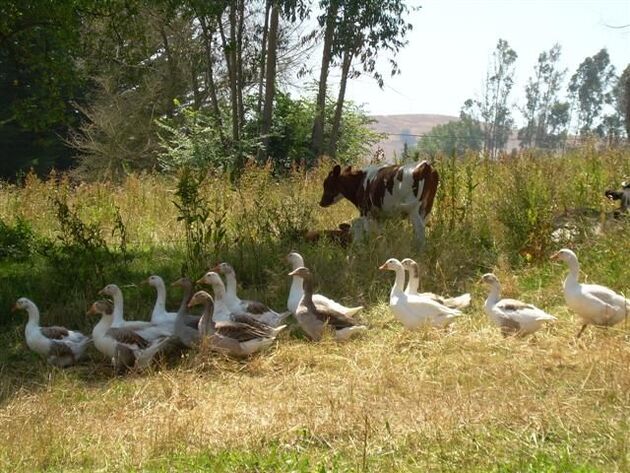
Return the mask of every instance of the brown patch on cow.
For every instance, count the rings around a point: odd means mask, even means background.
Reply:
[[[426,217],[431,211],[439,180],[439,174],[428,162],[424,162],[415,167],[412,173],[413,179],[413,191],[415,196],[419,199],[421,203],[419,211],[423,217]],[[421,195],[418,195],[420,183],[423,180],[423,186]]]
[[[340,194],[353,203],[357,208],[361,209],[360,201],[357,197],[365,175],[365,172],[361,170],[354,170],[349,166],[342,170],[338,164],[329,173],[323,184],[323,193],[320,202],[320,206],[327,207],[335,203],[335,197]]]
[[[379,169],[373,179],[368,185],[369,199],[371,204],[379,208],[382,208],[383,198],[384,200],[385,191],[392,193],[395,178],[400,166],[392,165]]]
[[[401,182],[403,181],[404,173],[404,168],[402,167],[401,166],[397,173],[396,178],[399,182]]]

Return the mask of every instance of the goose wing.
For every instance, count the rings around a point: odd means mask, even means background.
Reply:
[[[215,333],[223,337],[230,338],[239,342],[245,342],[250,340],[269,337],[268,333],[246,323],[232,322],[216,322],[216,331]]]
[[[117,342],[121,344],[130,345],[136,345],[138,348],[143,349],[147,348],[150,344],[150,342],[137,333],[132,330],[125,328],[119,327],[117,328],[110,328],[106,333],[106,335],[111,337]]]
[[[329,308],[316,308],[316,310],[312,311],[313,315],[320,321],[332,327],[337,330],[354,326],[358,323],[350,317],[346,315],[336,311]]]
[[[51,326],[49,327],[41,327],[40,330],[43,336],[49,339],[54,340],[61,340],[69,335],[70,331],[64,327],[56,326]]]

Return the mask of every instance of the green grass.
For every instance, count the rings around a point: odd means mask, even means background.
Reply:
[[[357,214],[347,202],[328,209],[317,208],[324,168],[275,182],[264,169],[250,169],[236,189],[219,176],[209,178],[200,190],[210,207],[226,209],[225,236],[218,248],[210,241],[196,261],[187,260],[185,232],[173,204],[176,180],[153,175],[133,176],[119,185],[108,183],[71,185],[66,181],[27,179],[24,187],[0,186],[0,217],[9,233],[20,217],[32,231],[35,243],[0,259],[0,471],[319,471],[629,472],[630,340],[627,323],[610,329],[591,328],[577,341],[578,322],[564,304],[561,285],[567,268],[549,262],[548,256],[561,246],[570,245],[579,255],[583,277],[630,295],[630,222],[608,223],[601,234],[588,234],[588,222],[577,222],[583,233],[572,242],[552,242],[553,218],[567,209],[589,206],[604,214],[614,208],[603,196],[603,188],[616,185],[630,173],[629,152],[581,150],[562,159],[525,155],[490,164],[471,157],[456,162],[438,161],[442,179],[424,250],[415,249],[407,222],[389,222],[374,239],[344,249],[329,243],[307,244],[296,236],[302,228],[331,228]],[[66,370],[53,369],[26,348],[23,341],[24,314],[8,314],[8,308],[20,296],[30,297],[41,307],[43,324],[65,324],[89,332],[94,322],[83,315],[101,287],[113,281],[123,288],[128,318],[147,318],[155,296],[150,288],[138,283],[154,272],[171,282],[184,268],[222,259],[234,264],[243,295],[283,309],[289,288],[288,268],[282,257],[294,248],[303,254],[322,292],[348,304],[367,306],[361,317],[371,328],[365,336],[347,343],[310,343],[293,326],[270,351],[241,362],[201,351],[172,356],[148,372],[115,378],[107,361],[91,348],[84,363]],[[421,265],[421,288],[445,294],[472,292],[473,304],[451,331],[404,331],[385,306],[393,277],[376,269],[391,256],[415,258]],[[502,339],[481,308],[487,291],[478,282],[480,275],[493,270],[502,282],[505,296],[521,298],[557,315],[559,321],[528,339]],[[63,247],[52,197],[63,192],[83,223],[98,227],[107,246],[88,257],[75,247]],[[114,229],[117,210],[125,223],[128,239],[126,260]],[[179,291],[169,289],[168,306],[174,309],[179,301]],[[15,233],[7,234],[5,241],[15,242]]]

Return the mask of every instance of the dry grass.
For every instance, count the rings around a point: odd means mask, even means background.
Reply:
[[[230,239],[226,257],[236,264],[245,296],[262,298],[280,309],[288,292],[287,267],[278,257],[296,246],[315,271],[320,290],[348,303],[363,302],[368,308],[362,317],[372,328],[361,338],[344,344],[307,342],[295,330],[282,335],[274,348],[243,363],[207,353],[191,353],[178,360],[166,361],[152,372],[116,378],[105,360],[94,352],[82,365],[66,370],[55,370],[24,349],[21,323],[1,321],[0,354],[0,470],[171,471],[438,471],[617,472],[630,471],[630,337],[628,323],[608,330],[589,329],[579,341],[574,338],[579,326],[562,302],[561,281],[566,268],[548,263],[548,213],[589,203],[602,210],[609,208],[600,191],[630,172],[628,154],[613,151],[603,155],[581,152],[560,162],[531,157],[512,163],[479,164],[472,158],[456,163],[440,162],[443,178],[428,238],[428,249],[420,254],[412,247],[407,225],[384,225],[383,234],[366,244],[343,249],[325,244],[313,246],[264,234],[272,215],[300,216],[306,204],[314,212],[305,222],[318,228],[330,228],[355,214],[349,204],[322,211],[316,207],[324,169],[276,183],[262,170],[250,170],[237,190],[216,177],[203,189],[209,200],[227,208]],[[137,252],[124,277],[116,272],[106,274],[121,284],[135,283],[159,267],[167,279],[177,275],[181,264],[183,228],[174,225],[173,182],[158,176],[131,177],[119,187],[109,183],[78,186],[69,195],[85,220],[101,224],[108,239],[116,206],[127,224],[132,249]],[[451,331],[404,332],[384,304],[392,276],[378,273],[376,267],[389,256],[414,256],[421,262],[423,288],[453,294],[464,289],[473,293],[473,306]],[[0,264],[0,306],[5,307],[18,295],[29,295],[39,302],[47,323],[70,323],[88,331],[93,323],[80,315],[99,289],[73,279],[63,280],[40,257],[31,261]],[[532,338],[503,339],[481,311],[486,290],[476,283],[481,273],[494,270],[503,281],[504,293],[536,304],[559,317],[558,322]],[[579,239],[575,245],[585,277],[630,294],[630,244],[627,221],[601,236]],[[49,197],[66,189],[53,182],[32,179],[22,188],[0,187],[0,218],[8,222],[22,215],[41,237],[55,238],[58,232]],[[125,286],[126,306],[134,315],[151,306],[152,291]],[[517,229],[503,224],[498,209],[530,219]],[[514,232],[524,232],[523,248],[515,248]],[[534,186],[518,188],[519,178]]]

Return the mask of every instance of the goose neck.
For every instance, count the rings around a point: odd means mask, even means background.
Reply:
[[[235,275],[234,273],[230,271],[225,274],[226,280],[226,292],[229,298],[236,298],[236,288],[237,284]]]
[[[112,295],[113,301],[113,324],[118,324],[124,321],[123,317],[124,305],[122,293],[119,289]]]

